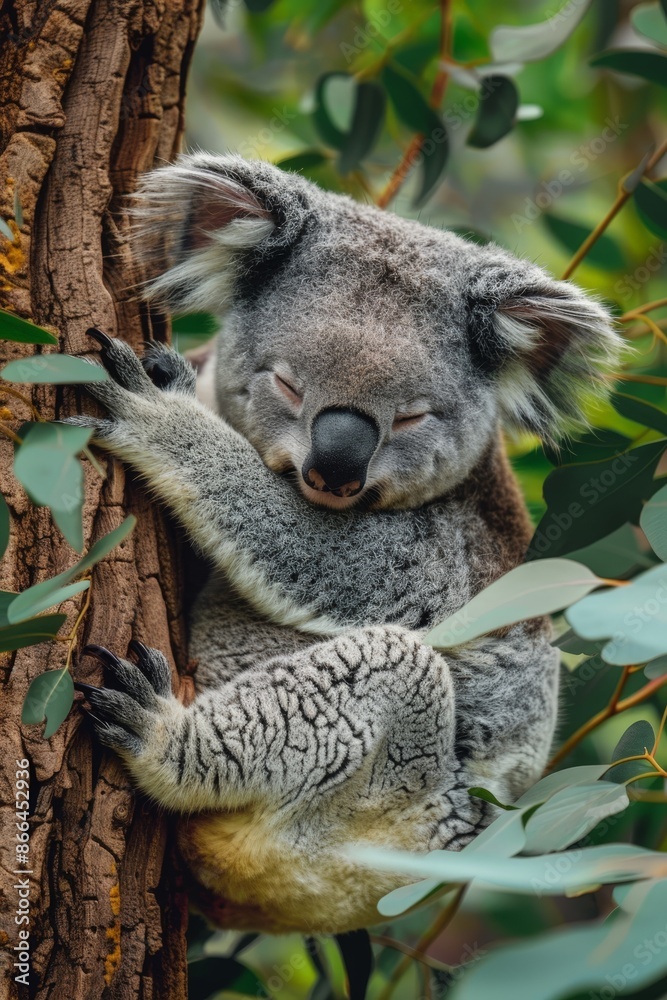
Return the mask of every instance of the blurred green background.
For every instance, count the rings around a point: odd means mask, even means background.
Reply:
[[[658,4],[594,0],[567,39],[552,53],[529,62],[519,59],[497,71],[514,82],[520,96],[505,136],[481,149],[474,133],[480,114],[478,71],[492,60],[490,40],[497,25],[522,26],[571,12],[576,0],[453,0],[450,78],[440,112],[449,136],[449,155],[429,196],[414,207],[422,182],[421,167],[414,168],[387,210],[484,240],[492,240],[561,276],[576,249],[615,203],[620,183],[667,135],[667,73],[655,55],[667,64],[667,21]],[[266,159],[303,172],[324,187],[367,201],[377,200],[418,128],[423,108],[413,102],[414,122],[389,95],[384,116],[365,121],[367,149],[352,171],[339,171],[339,150],[327,140],[331,126],[346,135],[354,131],[355,82],[381,80],[387,63],[420,91],[425,107],[440,65],[441,9],[425,0],[274,0],[233,0],[224,11],[209,7],[190,76],[187,121],[187,146]],[[667,197],[648,211],[645,200],[632,196],[575,272],[575,280],[605,300],[618,315],[667,296]],[[476,888],[431,954],[457,966],[487,952],[489,942],[526,937],[566,921],[603,916],[611,906],[607,892],[570,900],[516,897]],[[308,948],[300,938],[256,940],[225,932],[206,942],[207,953],[237,957],[260,976],[269,995],[285,1000],[323,1000],[345,996],[343,964],[334,941],[319,940]],[[561,740],[607,704],[619,672],[598,658],[565,655]],[[625,840],[664,851],[667,847],[666,807],[637,801],[623,815],[612,817],[590,835],[586,843]],[[574,460],[571,453],[546,454],[534,438],[509,441],[512,458],[536,524],[544,512],[542,483],[555,464]],[[633,720],[648,719],[656,728],[665,702],[664,693],[597,728],[567,759],[568,765],[609,760],[615,743]],[[660,336],[633,319],[622,326],[637,353],[627,359],[631,374],[667,376],[667,348]],[[617,577],[652,562],[639,532],[627,524],[607,554]],[[662,434],[622,417],[608,404],[591,415],[599,434],[610,429],[632,440],[652,441]],[[413,944],[438,914],[436,904],[377,932]],[[368,994],[369,1000],[388,1000],[388,978],[402,957],[396,949],[377,945],[377,967]],[[391,995],[402,1000],[429,996],[419,965],[413,962]],[[631,74],[590,65],[595,55],[621,49],[637,53]],[[664,386],[621,382],[622,389],[665,410]],[[202,340],[201,323],[183,317],[175,325],[178,346],[186,348]],[[248,972],[227,989],[218,996],[258,995],[259,983]],[[664,159],[651,174],[660,195],[667,165]],[[660,333],[667,324],[667,307],[650,312]],[[502,131],[502,106],[484,124]],[[646,683],[640,674],[629,682],[626,695]],[[192,936],[195,950],[204,931],[195,923]],[[512,996],[511,984],[503,985],[496,996]],[[325,123],[313,112],[324,102]],[[192,996],[211,995],[205,985]]]

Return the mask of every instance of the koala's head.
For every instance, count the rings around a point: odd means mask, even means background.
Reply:
[[[360,502],[377,507],[416,506],[458,485],[480,461],[503,424],[553,439],[580,420],[586,395],[604,388],[601,369],[615,363],[620,343],[603,308],[571,284],[552,279],[541,269],[493,245],[484,247],[320,189],[300,177],[262,162],[196,153],[145,176],[136,206],[138,252],[158,276],[148,284],[148,294],[178,312],[209,311],[226,317],[218,340],[214,377],[217,410],[257,448],[267,465],[278,472],[294,472],[301,490],[311,501],[339,508]]]

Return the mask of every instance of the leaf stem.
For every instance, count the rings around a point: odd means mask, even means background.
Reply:
[[[622,315],[619,319],[622,322],[639,317],[645,313],[667,306],[667,298],[664,298],[655,300],[629,311]]]
[[[440,26],[439,59],[438,68],[431,92],[429,104],[434,108],[439,108],[444,98],[449,77],[449,73],[443,62],[448,58],[452,35],[451,0],[440,0],[441,19]],[[376,205],[382,209],[386,208],[396,195],[407,177],[420,151],[425,138],[422,133],[417,133],[412,139],[406,148],[401,159],[384,188],[376,200]]]
[[[21,445],[23,442],[21,438],[12,430],[3,423],[0,423],[0,433],[2,433],[11,440],[15,443]]]
[[[469,886],[462,885],[452,900],[442,911],[414,948],[415,952],[424,953],[448,925],[455,915]],[[409,968],[412,957],[406,954],[404,958],[396,967],[390,981],[376,1000],[390,1000],[399,981]]]
[[[616,200],[607,213],[582,244],[572,258],[562,275],[560,280],[565,280],[570,277],[593,246],[599,239],[626,203],[632,197],[633,189],[627,190],[624,185],[627,175],[619,183]],[[667,151],[667,138],[652,155],[647,162],[642,175],[647,173],[658,164]]]
[[[32,402],[29,397],[12,387],[4,384],[0,390],[0,394],[5,393],[18,399],[25,403],[30,409],[35,420],[39,422],[44,422],[44,419],[39,411]]]

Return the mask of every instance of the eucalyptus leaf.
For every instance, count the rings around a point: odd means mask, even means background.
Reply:
[[[643,501],[657,490],[652,478],[667,446],[667,442],[659,441],[643,445],[601,461],[562,466],[553,470],[544,483],[543,491],[547,509],[536,530],[530,545],[527,559],[540,559],[545,556],[562,556],[605,537],[629,521],[639,517]]]
[[[388,64],[382,70],[382,80],[400,121],[414,132],[423,136],[423,141],[420,153],[422,160],[422,183],[415,202],[417,206],[422,205],[430,195],[443,173],[449,154],[449,138],[443,120],[436,110],[432,108],[424,97],[417,83],[411,75],[399,68]]]
[[[35,503],[55,509],[69,511],[81,508],[83,497],[83,471],[77,455],[86,445],[92,434],[90,429],[58,424],[33,425],[16,452],[14,463],[14,473]]]
[[[339,163],[339,169],[342,174],[346,174],[356,169],[360,163],[371,151],[375,145],[380,134],[384,120],[386,100],[385,91],[375,82],[362,82],[357,85],[354,112],[349,133],[342,147]]]
[[[630,17],[633,28],[646,37],[662,46],[667,46],[667,19],[660,3],[655,0],[655,2],[641,3],[631,11]]]
[[[643,754],[646,749],[651,750],[655,741],[655,734],[653,728],[647,720],[638,720],[627,729],[617,744],[612,754],[612,763],[626,758]],[[605,780],[610,783],[621,784],[638,775],[652,770],[646,761],[627,761],[627,762],[611,768],[605,776]]]
[[[515,806],[501,803],[493,793],[482,787],[476,786],[468,789],[468,792],[471,797],[479,798],[490,803],[503,810],[509,811],[517,809]]]
[[[10,536],[10,516],[9,509],[4,497],[0,492],[0,559],[5,554],[8,545]]]
[[[23,620],[33,606],[39,603],[42,607],[51,606],[61,589],[71,583],[76,577],[81,575],[102,559],[132,531],[136,523],[136,518],[131,514],[114,530],[97,541],[83,558],[68,570],[30,588],[17,596],[8,609],[8,618],[10,622],[18,622]],[[48,600],[49,604],[41,603]]]
[[[46,740],[55,733],[70,711],[74,697],[73,681],[67,669],[62,670],[49,670],[35,678],[30,685],[24,700],[21,719],[23,724],[37,724],[47,720],[43,736]]]
[[[489,43],[493,60],[497,62],[524,62],[541,60],[555,52],[569,37],[581,21],[589,8],[591,0],[568,0],[556,14],[544,22],[523,26],[498,26],[491,32]]]
[[[667,57],[659,53],[643,50],[612,50],[595,57],[591,61],[591,66],[610,69],[620,73],[639,76],[645,80],[663,86],[667,86]]]
[[[664,655],[649,662],[644,669],[645,676],[650,680],[656,679],[667,674],[667,655]]]
[[[592,229],[571,219],[545,211],[542,217],[549,230],[554,236],[570,254],[574,254],[589,236]],[[603,233],[596,241],[586,254],[586,259],[589,263],[602,269],[611,271],[623,269],[627,264],[626,256],[618,242],[607,233]]]
[[[623,844],[579,848],[575,861],[570,852],[524,857],[505,857],[480,851],[437,851],[425,854],[356,845],[346,848],[345,855],[373,869],[398,872],[406,876],[438,879],[442,882],[466,883],[476,879],[499,888],[526,894],[561,895],[572,890],[667,875],[667,859],[663,853]],[[501,818],[520,817],[521,813],[507,813]]]
[[[542,854],[561,850],[580,840],[604,819],[627,808],[629,801],[626,788],[601,781],[591,784],[579,784],[561,789],[540,806],[527,821],[525,829],[526,837],[524,852],[530,854]]]
[[[477,148],[488,148],[497,142],[510,132],[514,124],[519,104],[519,95],[516,85],[509,77],[494,75],[485,78],[482,86],[476,120],[467,141],[470,146]]]
[[[10,604],[17,595],[15,592],[0,590],[0,626],[8,625],[7,611]]]
[[[560,1000],[565,997],[612,997],[620,994],[637,996],[640,988],[659,979],[667,969],[667,948],[654,945],[657,929],[663,935],[667,908],[667,880],[660,878],[645,885],[632,887],[632,896],[639,890],[640,901],[633,915],[618,910],[608,920],[582,924],[566,929],[558,927],[539,937],[498,948],[470,966],[457,983],[451,995],[452,1000],[477,1000],[498,995],[498,984],[512,983],[511,1000]],[[631,969],[631,984],[626,976]]]
[[[12,624],[0,628],[0,653],[8,652],[34,645],[53,639],[66,620],[67,615],[61,614],[42,616],[22,621],[18,624]]]
[[[654,552],[663,562],[667,562],[667,485],[664,485],[645,505],[640,516],[640,526],[644,532]]]
[[[604,774],[609,765],[604,764],[596,764],[594,765],[582,765],[569,768],[549,774],[540,780],[520,797],[515,804],[518,808],[527,808],[542,803],[565,788],[596,781]]]
[[[26,607],[25,611],[20,619],[13,617],[8,621],[12,622],[21,621],[39,614],[43,611],[67,600],[88,589],[90,585],[89,580],[83,580],[62,587],[50,594],[46,594],[40,599],[38,599]],[[36,588],[31,588],[23,593],[29,594]]]
[[[597,594],[587,596],[569,608],[566,613],[566,619],[579,635],[589,639],[614,638],[603,647],[602,656],[606,662],[619,665],[627,665],[645,662],[667,653],[667,566],[662,564],[636,577],[628,586],[609,588]]]
[[[611,403],[619,414],[627,419],[658,431],[667,436],[667,413],[653,404],[623,392],[614,392],[611,397]]]
[[[320,166],[328,161],[327,155],[319,150],[315,149],[310,149],[294,155],[283,158],[275,162],[277,166],[284,171],[299,172]]]
[[[0,340],[8,340],[21,343],[58,345],[58,338],[49,332],[34,324],[3,309],[0,309]]]
[[[601,584],[601,580],[586,567],[570,560],[552,559],[532,562],[517,567],[486,588],[452,616],[429,632],[422,641],[437,648],[447,648],[462,644],[494,630],[525,620],[555,612],[577,600]]]
[[[606,578],[621,578],[637,568],[651,568],[655,562],[647,552],[642,551],[639,545],[636,531],[630,524],[625,524],[604,538],[594,542],[590,545],[570,553],[568,557],[586,566],[599,576]]]
[[[643,178],[637,186],[634,192],[634,198],[638,213],[646,227],[662,239],[667,239],[667,180],[662,180],[655,182]],[[667,57],[663,58],[667,64]]]
[[[593,641],[584,639],[579,636],[571,628],[556,639],[552,641],[551,645],[557,647],[563,651],[574,654],[584,654],[588,656],[594,655],[600,651],[604,643],[599,641]]]
[[[8,381],[21,383],[82,384],[101,381],[108,379],[108,373],[99,365],[87,362],[80,358],[64,354],[41,354],[9,362],[0,372],[1,377]]]
[[[341,71],[326,72],[318,81],[315,90],[315,109],[313,113],[314,124],[322,140],[328,145],[339,151],[343,149],[352,119],[355,85],[355,81],[351,74]],[[341,121],[341,109],[343,113]]]

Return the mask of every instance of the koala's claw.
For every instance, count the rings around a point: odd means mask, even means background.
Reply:
[[[90,707],[88,713],[94,724],[97,736],[105,744],[119,750],[138,755],[149,739],[153,721],[171,694],[171,676],[167,659],[159,652],[133,640],[130,647],[138,663],[122,659],[104,647],[91,645],[85,647],[84,654],[93,656],[101,662],[105,670],[105,687],[98,687],[75,681],[75,687],[83,693]]]

